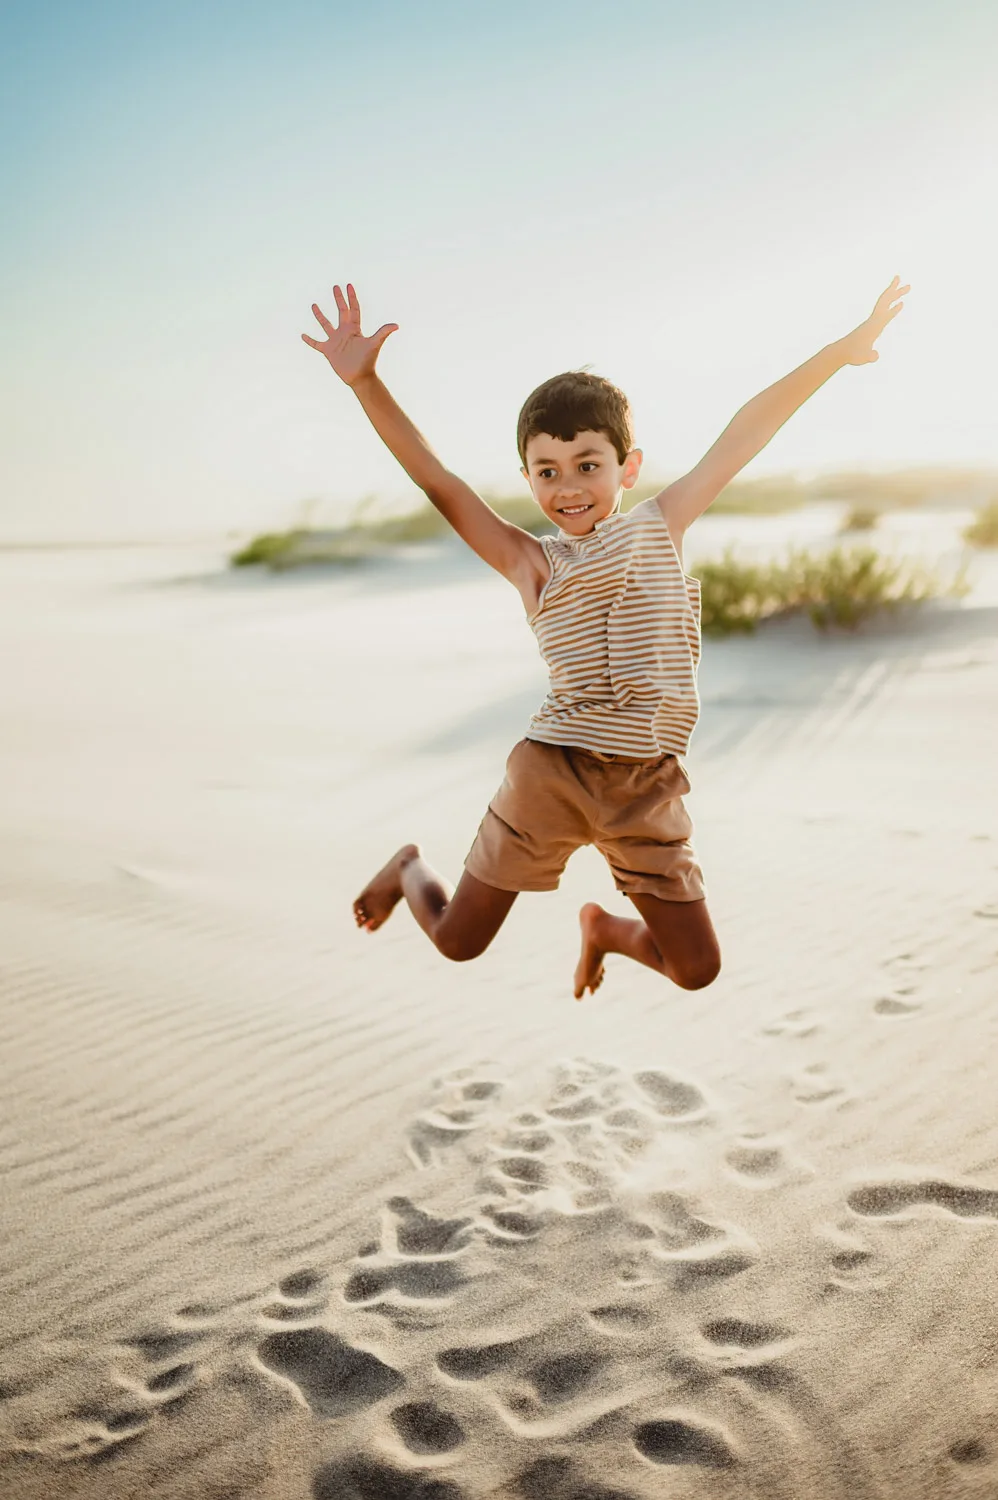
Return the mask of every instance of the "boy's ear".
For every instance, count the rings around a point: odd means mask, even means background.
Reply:
[[[625,458],[621,479],[622,487],[626,489],[632,488],[638,478],[643,458],[643,450],[635,448],[629,451]]]

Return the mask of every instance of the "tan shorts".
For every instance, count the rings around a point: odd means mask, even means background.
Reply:
[[[689,841],[693,826],[681,798],[691,787],[680,761],[671,754],[649,762],[604,761],[587,751],[524,739],[514,746],[507,762],[505,779],[490,803],[464,867],[481,882],[506,891],[554,891],[570,855],[582,845],[594,844],[608,861],[617,889],[629,895],[647,894],[671,901],[694,901],[704,898],[703,876]]]

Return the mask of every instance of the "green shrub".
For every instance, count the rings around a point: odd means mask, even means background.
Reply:
[[[806,613],[820,630],[833,626],[852,628],[876,611],[964,591],[962,576],[948,583],[918,563],[886,556],[870,548],[844,550],[837,548],[819,555],[796,550],[783,562],[756,564],[739,561],[729,550],[721,559],[702,563],[697,571],[701,583],[703,632],[711,637],[753,631],[760,621],[797,612]]]
[[[858,504],[851,507],[843,519],[840,529],[841,533],[852,533],[860,531],[869,531],[876,527],[880,518],[880,512],[875,506]]]
[[[369,502],[361,502],[345,524],[337,528],[322,529],[300,524],[283,532],[263,533],[231,555],[230,564],[237,567],[261,565],[276,571],[306,564],[354,562],[373,555],[387,547],[424,542],[450,534],[451,528],[443,516],[428,502],[400,514],[376,517]],[[532,497],[527,495],[489,499],[492,508],[506,520],[534,534],[550,530],[550,524]]]
[[[260,534],[231,556],[230,563],[235,566],[265,565],[274,568],[279,567],[284,559],[292,554],[300,538],[306,534],[301,528],[295,528],[284,532]]]
[[[994,501],[979,510],[974,520],[963,532],[964,538],[969,544],[979,547],[998,547],[998,501]]]
[[[847,550],[836,548],[826,554],[815,556],[802,552],[792,554],[785,566],[785,596],[788,608],[804,609],[819,629],[834,625],[852,628],[878,609],[922,602],[948,591],[942,581],[922,564],[884,555],[871,548]]]
[[[770,566],[740,562],[729,551],[720,559],[701,563],[697,570],[701,588],[702,628],[705,634],[716,636],[753,632],[760,621],[778,613],[783,606],[776,570]]]

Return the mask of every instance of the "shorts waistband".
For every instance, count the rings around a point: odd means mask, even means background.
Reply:
[[[605,753],[587,747],[575,746],[564,746],[575,753],[586,755],[604,763],[632,765],[647,765],[656,763],[671,756],[671,752],[664,752],[652,757],[634,757],[616,753]]]

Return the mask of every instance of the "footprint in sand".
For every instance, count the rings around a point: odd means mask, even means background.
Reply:
[[[607,1357],[593,1350],[585,1349],[562,1353],[551,1352],[549,1339],[539,1334],[486,1345],[450,1348],[437,1355],[437,1366],[446,1376],[459,1381],[483,1381],[495,1375],[516,1376],[532,1389],[541,1405],[560,1405],[572,1399],[586,1389],[608,1362]]]
[[[244,1298],[260,1316],[251,1334],[241,1317],[225,1333],[234,1350],[251,1338],[253,1375],[319,1421],[339,1424],[327,1434],[332,1449],[312,1479],[312,1500],[469,1500],[480,1491],[485,1456],[477,1450],[477,1421],[504,1423],[503,1493],[531,1500],[628,1500],[684,1478],[662,1470],[686,1466],[686,1484],[732,1484],[719,1473],[742,1465],[739,1441],[697,1410],[711,1383],[735,1380],[782,1401],[787,1375],[775,1362],[793,1336],[778,1325],[720,1316],[712,1288],[756,1265],[760,1248],[737,1226],[720,1221],[687,1192],[647,1189],[685,1182],[683,1164],[717,1114],[703,1088],[665,1067],[630,1071],[579,1059],[564,1064],[531,1108],[502,1108],[500,1082],[478,1067],[450,1075],[413,1126],[413,1161],[423,1169],[460,1141],[453,1164],[468,1181],[448,1186],[450,1212],[437,1212],[411,1185],[435,1180],[410,1172],[410,1191],[384,1199],[377,1232],[342,1273],[293,1265],[267,1293]],[[140,1434],[157,1411],[196,1389],[231,1352],[216,1336],[211,1361],[204,1358],[205,1323],[221,1311],[189,1303],[185,1319],[140,1331],[128,1342],[143,1377],[115,1407],[77,1414],[76,1457]],[[782,1181],[788,1167],[782,1143],[758,1134],[718,1141],[728,1171],[750,1188]],[[415,1331],[402,1373],[390,1351],[353,1332],[374,1324],[373,1312]],[[528,1335],[509,1316],[525,1295],[545,1306]],[[586,1468],[586,1444],[597,1439],[614,1463],[598,1476]],[[535,1240],[551,1234],[551,1256],[538,1255]],[[560,1282],[545,1303],[541,1278]],[[482,1343],[471,1343],[467,1329],[478,1326]],[[691,1292],[681,1311],[672,1293]],[[692,1307],[700,1331],[688,1338]]]
[[[427,1168],[439,1161],[441,1152],[468,1140],[472,1133],[492,1120],[502,1089],[502,1084],[481,1070],[462,1068],[436,1082],[436,1100],[416,1118],[408,1132],[408,1147],[411,1158],[418,1167]]]
[[[614,1303],[590,1309],[588,1315],[596,1327],[602,1331],[628,1334],[648,1328],[654,1320],[651,1311],[638,1305],[623,1303]]]
[[[887,1268],[884,1257],[856,1234],[851,1221],[846,1220],[836,1225],[828,1225],[819,1231],[819,1238],[827,1249],[830,1275],[828,1289],[852,1290],[866,1289],[882,1277]]]
[[[494,1374],[511,1370],[522,1352],[531,1347],[531,1339],[523,1338],[477,1346],[457,1347],[443,1350],[437,1357],[436,1362],[442,1372],[454,1379],[464,1381],[476,1381],[485,1379]]]
[[[535,1460],[517,1476],[514,1482],[514,1493],[526,1500],[636,1500],[632,1492],[608,1487],[593,1481],[579,1465],[566,1455],[550,1455]]]
[[[948,1450],[949,1456],[954,1462],[963,1465],[979,1465],[989,1463],[991,1459],[991,1452],[984,1442],[977,1438],[971,1437],[955,1442]]]
[[[774,1021],[762,1028],[762,1034],[768,1036],[785,1036],[797,1039],[808,1039],[818,1034],[822,1028],[820,1019],[814,1012],[804,1008],[798,1008],[785,1013]]]
[[[369,1352],[355,1348],[337,1335],[319,1327],[308,1327],[270,1334],[263,1339],[256,1350],[264,1370],[284,1378],[298,1390],[309,1407],[320,1417],[340,1417],[365,1409],[402,1388],[405,1383],[401,1374]]]
[[[122,1340],[121,1347],[136,1353],[142,1363],[138,1372],[126,1362],[111,1380],[97,1382],[97,1390],[88,1402],[73,1409],[58,1428],[31,1447],[30,1451],[61,1461],[108,1459],[121,1445],[138,1439],[159,1415],[175,1410],[200,1382],[200,1354],[208,1331],[159,1325]]]
[[[458,1449],[465,1441],[465,1432],[454,1416],[432,1401],[407,1403],[394,1409],[390,1414],[389,1420],[408,1450],[417,1455],[439,1455]]]
[[[553,1338],[551,1329],[496,1344],[453,1348],[439,1353],[436,1363],[441,1373],[451,1381],[484,1383],[489,1406],[499,1414],[514,1435],[535,1440],[539,1436],[561,1439],[591,1428],[625,1405],[626,1395],[613,1384],[614,1365],[609,1347],[593,1347],[592,1329],[578,1319]]]
[[[928,966],[928,962],[912,949],[903,949],[892,953],[882,960],[883,967],[904,978],[922,973]]]
[[[550,1216],[539,1212],[529,1212],[510,1207],[503,1201],[496,1203],[487,1200],[482,1206],[481,1213],[487,1229],[486,1242],[492,1248],[514,1247],[527,1241],[536,1239],[550,1220]]]
[[[720,1429],[707,1426],[695,1421],[677,1417],[643,1423],[634,1431],[634,1444],[640,1454],[651,1462],[660,1465],[692,1464],[715,1469],[732,1468],[738,1461],[727,1435]]]
[[[383,1218],[382,1236],[378,1242],[362,1247],[361,1264],[349,1277],[343,1289],[343,1298],[349,1303],[373,1303],[392,1293],[414,1302],[449,1298],[468,1281],[464,1253],[471,1241],[475,1221],[472,1217],[442,1218],[418,1208],[408,1197],[396,1196],[388,1201]]]
[[[921,1002],[910,997],[913,993],[913,987],[901,987],[877,999],[873,1006],[874,1012],[879,1015],[893,1017],[900,1017],[914,1015],[921,1007]]]
[[[760,1323],[728,1317],[709,1321],[701,1326],[701,1334],[705,1342],[709,1345],[712,1359],[723,1368],[737,1372],[768,1364],[786,1354],[793,1345],[794,1333],[780,1325]]]
[[[615,1180],[628,1156],[645,1148],[652,1135],[650,1112],[625,1108],[629,1093],[635,1095],[633,1083],[619,1069],[580,1060],[560,1066],[542,1111],[522,1111],[492,1137],[492,1161],[481,1180],[491,1195],[481,1206],[492,1244],[499,1246],[534,1238],[553,1217],[602,1211],[612,1202]]]
[[[172,1360],[188,1352],[202,1342],[203,1334],[191,1330],[159,1329],[136,1335],[124,1341],[126,1345],[137,1349],[144,1359],[151,1363],[156,1364]]]
[[[782,1146],[761,1137],[745,1135],[726,1151],[724,1160],[733,1175],[748,1186],[764,1188],[773,1186],[785,1180],[788,1174],[789,1166]]]
[[[708,1282],[737,1275],[749,1269],[758,1259],[759,1247],[738,1227],[707,1220],[695,1211],[691,1201],[676,1191],[652,1194],[648,1200],[649,1215],[646,1221],[654,1236],[641,1247],[641,1255],[647,1263],[672,1269],[674,1288],[680,1291],[693,1289]]]
[[[157,1408],[174,1406],[189,1395],[200,1382],[205,1343],[212,1330],[203,1328],[160,1327],[138,1334],[124,1341],[126,1347],[133,1347],[153,1369],[144,1378],[144,1392]]]
[[[389,1199],[382,1244],[401,1257],[434,1257],[452,1254],[460,1250],[468,1243],[474,1220],[470,1217],[442,1219],[420,1209],[407,1197],[397,1196]]]
[[[877,1218],[891,1217],[921,1206],[935,1207],[953,1216],[968,1219],[998,1220],[998,1191],[939,1180],[924,1179],[907,1181],[887,1181],[860,1186],[848,1194],[847,1203],[852,1212],[862,1217]]]
[[[558,1405],[573,1399],[588,1387],[608,1362],[605,1358],[590,1352],[556,1355],[543,1359],[528,1369],[524,1374],[542,1406]]]
[[[794,1096],[798,1103],[811,1104],[824,1103],[844,1095],[843,1087],[829,1076],[826,1063],[814,1063],[804,1068],[793,1080]]]
[[[383,1462],[357,1456],[344,1460],[337,1460],[324,1466],[314,1476],[312,1488],[313,1500],[466,1500],[466,1492],[454,1483],[417,1470],[402,1470]]]
[[[262,1315],[269,1320],[284,1323],[314,1320],[326,1307],[325,1280],[319,1272],[304,1268],[285,1277],[278,1284],[277,1297],[262,1308]]]
[[[646,1070],[635,1075],[635,1082],[651,1102],[660,1117],[667,1121],[685,1125],[703,1120],[708,1112],[708,1101],[697,1085],[657,1070]]]
[[[174,1400],[191,1390],[197,1378],[196,1366],[192,1363],[183,1362],[164,1369],[149,1377],[146,1383],[146,1388],[149,1393],[159,1396],[164,1395]]]
[[[403,1263],[362,1269],[350,1276],[344,1287],[343,1296],[348,1303],[369,1303],[393,1291],[410,1300],[419,1301],[447,1298],[457,1291],[467,1279],[460,1268],[452,1263],[428,1261],[424,1263]]]
[[[68,1421],[54,1433],[34,1443],[26,1443],[21,1451],[43,1458],[63,1462],[71,1462],[82,1459],[97,1462],[111,1457],[122,1446],[140,1437],[150,1425],[152,1414],[149,1409],[135,1406],[116,1408],[113,1403],[95,1402],[78,1407],[70,1413]]]

